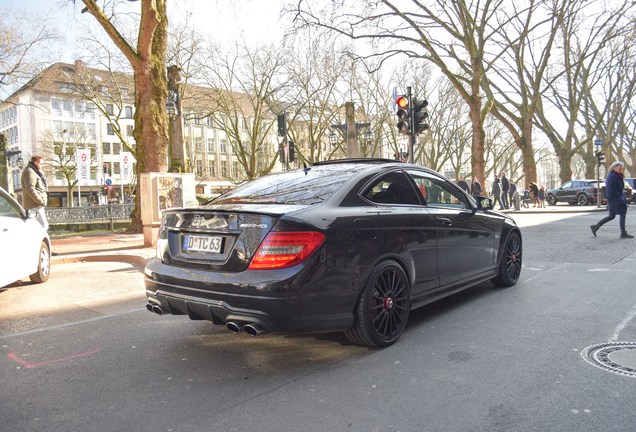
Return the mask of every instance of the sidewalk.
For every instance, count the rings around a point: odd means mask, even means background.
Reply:
[[[143,234],[113,233],[102,233],[98,234],[82,234],[57,237],[51,237],[52,253],[51,264],[80,262],[85,261],[120,261],[142,266],[155,254],[155,248],[144,246]]]

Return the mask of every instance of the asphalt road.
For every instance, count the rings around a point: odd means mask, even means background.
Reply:
[[[603,370],[586,362],[580,353],[591,345],[614,341],[636,341],[635,240],[619,240],[616,220],[602,229],[594,239],[588,226],[603,216],[598,213],[590,215],[518,215],[524,238],[524,264],[521,281],[514,287],[497,290],[487,283],[411,313],[407,331],[395,346],[378,351],[352,345],[340,334],[314,336],[264,335],[255,338],[182,317],[159,316],[146,312],[140,270],[124,263],[85,263],[57,265],[48,284],[15,286],[0,293],[0,431],[271,431],[458,432],[539,431],[633,431],[636,420],[635,378]]]

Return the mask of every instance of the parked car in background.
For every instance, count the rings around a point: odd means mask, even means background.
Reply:
[[[558,188],[546,190],[546,202],[550,205],[555,205],[559,202],[566,202],[572,205],[584,205],[596,203],[597,189],[596,181],[592,180],[572,180],[564,183]]]
[[[626,198],[628,203],[633,202],[634,198],[633,188],[630,186],[629,182],[625,181],[624,186],[623,192]],[[607,203],[605,186],[605,182],[603,181],[600,183],[601,187],[601,204],[604,205]],[[597,186],[597,181],[592,181],[592,182],[596,188],[596,184]]]
[[[485,197],[473,198],[444,176],[420,166],[386,159],[349,159],[319,162],[305,168],[265,176],[240,186],[200,207],[168,210],[163,213],[157,244],[157,255],[145,267],[145,284],[148,300],[147,309],[158,314],[188,315],[192,319],[206,319],[236,332],[242,331],[255,336],[267,331],[291,333],[344,331],[349,340],[361,345],[384,347],[396,342],[404,330],[410,310],[488,280],[500,286],[514,285],[519,278],[522,264],[522,234],[513,219],[493,209],[492,201]]]
[[[628,198],[628,203],[635,204],[636,204],[636,195],[634,192],[636,189],[636,178],[624,178],[625,182],[631,187],[632,191],[632,193],[629,199]]]
[[[27,277],[36,282],[44,282],[48,280],[50,267],[50,240],[46,231],[36,218],[36,211],[32,209],[25,211],[16,200],[7,193],[4,189],[0,188],[0,288]]]

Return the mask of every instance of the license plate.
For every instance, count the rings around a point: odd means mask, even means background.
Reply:
[[[221,253],[222,246],[222,242],[223,238],[218,236],[196,235],[189,234],[185,236],[184,243],[183,247],[184,251],[195,252],[217,253]]]

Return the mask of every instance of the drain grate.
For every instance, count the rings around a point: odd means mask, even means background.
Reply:
[[[581,351],[581,356],[589,363],[602,369],[622,375],[627,376],[636,377],[636,342],[609,342],[590,346]]]

